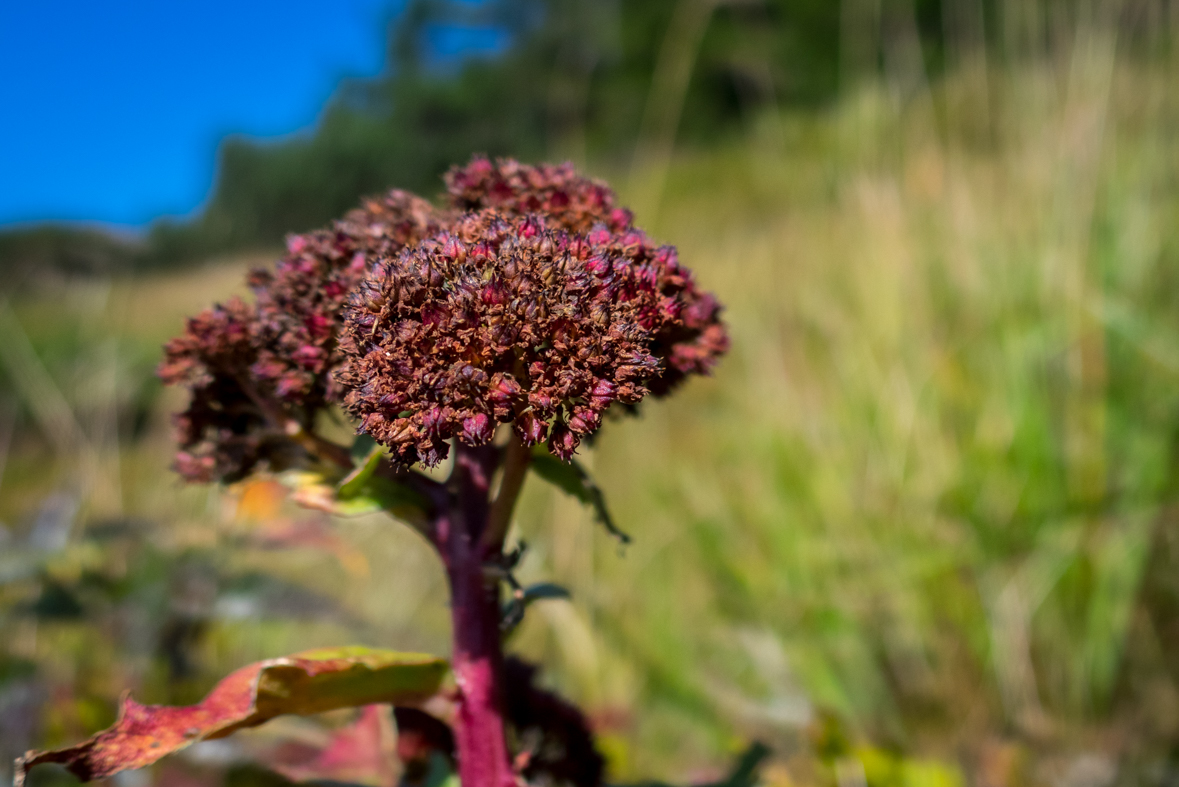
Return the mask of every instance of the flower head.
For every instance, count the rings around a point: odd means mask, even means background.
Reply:
[[[473,446],[490,441],[496,424],[509,423],[527,445],[547,440],[553,454],[568,459],[584,437],[596,431],[610,403],[637,404],[673,360],[656,354],[664,344],[673,352],[684,336],[696,337],[683,323],[684,308],[700,300],[685,271],[675,263],[674,248],[653,246],[639,232],[620,240],[603,228],[584,236],[546,227],[539,216],[517,217],[493,209],[462,216],[449,230],[378,264],[346,307],[341,349],[347,361],[336,378],[347,391],[343,403],[360,421],[360,429],[391,448],[398,462],[435,464],[446,456],[451,437]],[[706,319],[716,320],[715,307]]]
[[[707,373],[729,344],[715,298],[699,290],[671,247],[654,245],[634,224],[606,185],[580,176],[570,165],[525,166],[514,161],[477,158],[445,176],[453,209],[446,213],[401,190],[368,200],[328,228],[289,238],[287,255],[271,270],[253,271],[248,278],[255,302],[232,301],[190,319],[183,335],[166,344],[160,377],[191,389],[190,407],[176,418],[181,440],[176,467],[188,480],[236,480],[262,462],[278,467],[307,458],[292,436],[313,432],[318,412],[339,402],[360,420],[359,429],[391,447],[398,462],[435,464],[446,455],[451,438],[474,446],[491,440],[498,425],[508,422],[528,445],[546,441],[554,454],[568,459],[584,437],[594,434],[613,401],[631,408],[649,393],[662,397],[687,375]]]

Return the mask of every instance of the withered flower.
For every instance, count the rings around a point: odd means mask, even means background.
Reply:
[[[605,183],[581,176],[570,163],[559,165],[543,164],[534,166],[522,164],[512,159],[498,159],[494,163],[485,157],[476,156],[464,167],[454,167],[445,176],[450,204],[459,211],[468,211],[490,208],[515,216],[534,215],[541,217],[549,228],[584,234],[597,225],[603,225],[612,232],[621,232],[632,227],[633,217],[630,211],[617,205],[616,195]]]
[[[288,254],[270,271],[254,270],[247,279],[256,299],[252,305],[238,300],[207,310],[189,321],[184,334],[168,343],[158,373],[165,383],[188,386],[191,396],[189,407],[177,417],[180,448],[174,467],[189,481],[232,481],[245,476],[261,461],[284,465],[299,449],[287,439],[290,428],[312,430],[317,412],[339,397],[330,373],[340,363],[336,347],[340,308],[351,291],[379,256],[398,253],[402,248],[440,230],[441,216],[427,201],[396,189],[381,197],[370,199],[329,228],[288,238]]]
[[[668,322],[655,339],[651,352],[664,361],[664,372],[648,385],[655,396],[664,396],[689,374],[707,374],[729,347],[728,335],[719,319],[720,305],[712,295],[698,290],[689,271],[679,266],[674,247],[656,247],[642,232],[634,229],[632,212],[617,205],[616,194],[604,183],[579,175],[571,164],[530,166],[508,159],[491,160],[476,156],[464,167],[453,167],[445,176],[451,206],[464,211],[492,208],[517,216],[534,214],[542,218],[548,227],[575,233],[589,233],[592,245],[609,247],[611,254],[621,254],[637,264],[649,264],[659,269],[664,294],[674,295],[680,302],[679,319]]]
[[[518,218],[491,209],[462,216],[450,230],[379,263],[348,303],[340,347],[347,361],[336,378],[347,391],[343,403],[360,421],[360,429],[391,448],[398,463],[434,465],[446,456],[451,437],[474,446],[490,441],[497,423],[510,423],[528,446],[547,439],[551,453],[568,460],[584,437],[596,431],[610,403],[637,404],[667,369],[679,375],[706,370],[712,359],[699,345],[703,330],[718,324],[716,303],[699,294],[670,247],[653,247],[640,232],[613,236],[604,226],[584,236],[546,227],[539,216]],[[689,328],[683,314],[700,311]]]

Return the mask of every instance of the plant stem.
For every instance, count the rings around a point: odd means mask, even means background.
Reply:
[[[504,449],[502,477],[497,494],[491,506],[488,525],[482,537],[482,543],[485,549],[502,550],[503,542],[510,524],[512,512],[524,483],[531,460],[531,450],[513,433],[510,437],[510,441]]]
[[[450,482],[450,504],[435,524],[435,539],[445,563],[450,584],[453,633],[453,668],[460,693],[455,727],[460,783],[465,787],[513,787],[516,783],[509,759],[504,732],[499,580],[483,570],[488,557],[482,541],[490,519],[490,484],[498,459],[492,446],[473,447],[456,445],[456,459]]]

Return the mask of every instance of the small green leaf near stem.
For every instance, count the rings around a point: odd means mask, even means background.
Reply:
[[[585,469],[575,460],[566,463],[549,454],[545,449],[533,450],[531,467],[540,477],[592,508],[595,520],[623,544],[629,544],[631,540],[630,536],[616,526],[606,504],[604,493]]]

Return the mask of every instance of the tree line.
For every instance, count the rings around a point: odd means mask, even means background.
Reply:
[[[915,41],[926,76],[936,78],[966,48],[1003,49],[1007,18],[1016,13],[1043,17],[1040,34],[1049,44],[1060,22],[1087,12],[1086,0],[779,0],[494,0],[478,4],[448,0],[412,0],[390,27],[386,70],[379,77],[342,83],[313,131],[277,142],[230,135],[219,147],[215,183],[204,210],[192,220],[158,219],[144,238],[131,241],[53,225],[0,234],[0,266],[79,271],[163,266],[246,248],[276,245],[286,233],[315,227],[346,211],[360,196],[396,185],[427,194],[435,192],[445,166],[478,154],[623,163],[655,146],[712,146],[768,108],[823,105],[858,78],[870,78],[886,65],[891,41]],[[449,26],[496,30],[509,42],[502,51],[453,63],[440,62],[430,45],[434,33]],[[1134,16],[1134,2],[1126,2],[1119,19],[1130,31],[1150,23]]]

